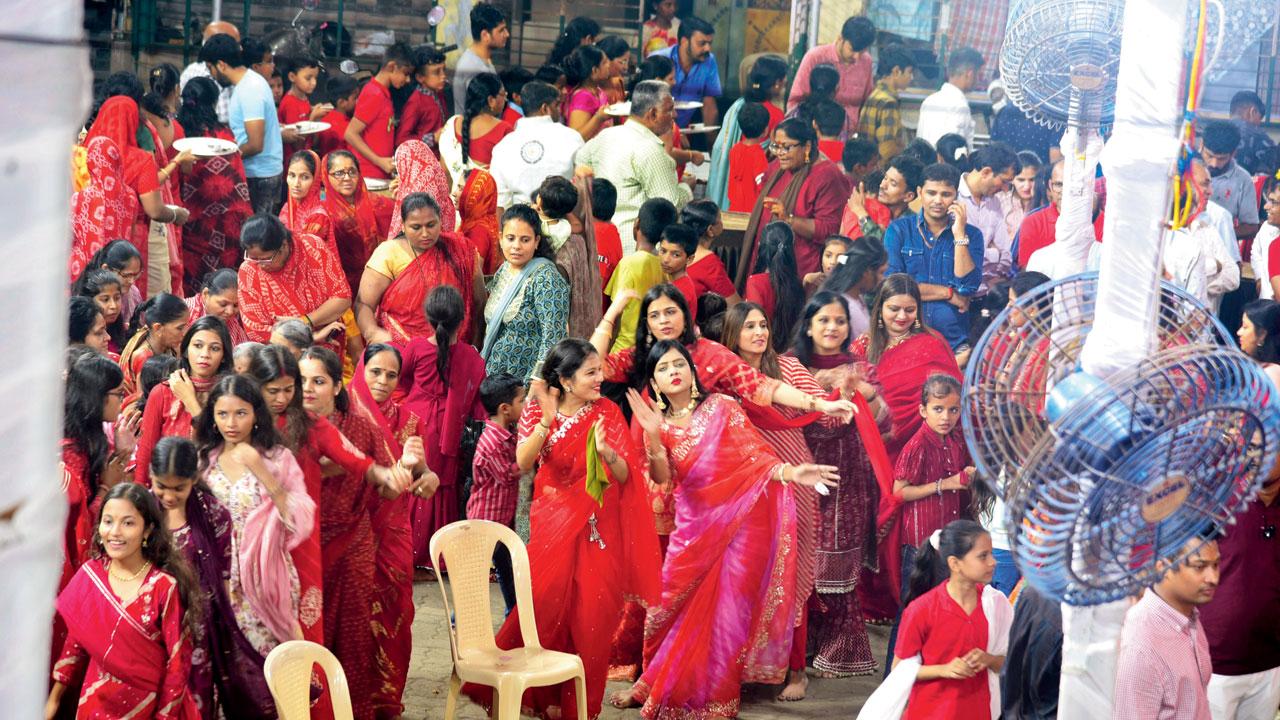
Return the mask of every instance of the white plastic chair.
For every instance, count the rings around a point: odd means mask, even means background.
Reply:
[[[587,718],[584,666],[577,655],[547,650],[541,647],[535,621],[527,550],[516,533],[502,524],[479,520],[464,520],[444,526],[432,536],[429,547],[432,563],[439,579],[446,617],[454,617],[450,637],[454,668],[451,676],[445,715],[446,720],[454,719],[461,685],[465,682],[490,686],[495,690],[494,706],[497,720],[519,720],[522,696],[527,688],[555,685],[572,679],[575,683],[578,718]],[[511,557],[523,648],[502,651],[496,645],[490,606],[489,571],[493,552],[498,541],[506,545]],[[440,570],[442,556],[449,573],[447,577]]]
[[[265,678],[275,702],[280,720],[310,720],[311,682],[314,665],[319,665],[326,677],[335,720],[354,720],[349,689],[344,671],[336,657],[325,647],[309,641],[287,641],[277,646],[270,652],[265,661]]]

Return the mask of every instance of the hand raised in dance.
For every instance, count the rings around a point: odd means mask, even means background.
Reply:
[[[792,473],[791,482],[811,487],[820,485],[833,488],[838,487],[839,473],[837,466],[810,464],[792,465]]]
[[[601,458],[605,459],[618,457],[616,452],[608,442],[605,429],[604,418],[600,417],[595,422],[593,426],[597,452]]]
[[[425,472],[427,468],[425,461],[425,449],[423,441],[421,437],[416,435],[411,437],[404,443],[402,455],[400,461],[403,466],[417,473]]]
[[[136,404],[129,407],[126,411],[122,412],[114,426],[115,446],[115,454],[120,456],[127,457],[131,455],[136,447],[142,416]]]
[[[550,425],[554,420],[559,407],[560,399],[560,389],[552,388],[547,385],[546,381],[540,378],[536,378],[531,381],[529,394],[533,396],[542,412],[544,425]]]
[[[663,420],[661,413],[645,398],[632,388],[627,390],[627,398],[633,412],[633,417],[652,438],[660,441],[660,431]]]

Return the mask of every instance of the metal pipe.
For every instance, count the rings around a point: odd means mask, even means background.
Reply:
[[[243,20],[239,29],[242,36],[248,36],[250,33],[249,26],[252,0],[244,0],[243,7]]]
[[[183,28],[183,66],[185,67],[189,62],[189,54],[191,43],[191,0],[185,0]]]
[[[222,4],[222,0],[212,0],[211,18],[211,22],[221,21]]]
[[[345,0],[339,0],[337,14],[337,35],[335,45],[335,52],[336,56],[340,57],[344,55],[343,50],[343,38],[344,20]],[[323,41],[321,38],[321,49],[323,52]]]

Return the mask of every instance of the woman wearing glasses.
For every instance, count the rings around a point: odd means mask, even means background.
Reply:
[[[374,249],[388,236],[394,202],[391,198],[367,191],[354,154],[346,150],[336,150],[325,157],[323,179],[325,191],[325,206],[332,223],[334,237],[343,270],[354,296],[357,292],[364,268]]]
[[[779,124],[773,135],[770,150],[773,157],[744,235],[741,259],[736,274],[736,285],[742,291],[748,276],[755,270],[758,246],[764,227],[775,220],[787,224],[793,230],[797,269],[800,277],[819,269],[823,244],[826,238],[838,231],[845,202],[851,191],[849,180],[840,167],[825,158],[818,150],[816,134],[811,126],[794,117]]]

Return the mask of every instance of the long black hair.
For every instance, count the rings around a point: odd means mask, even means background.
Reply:
[[[109,453],[108,439],[103,429],[103,408],[108,394],[123,384],[123,373],[118,365],[103,355],[90,351],[76,359],[68,370],[65,387],[63,423],[63,438],[70,441],[87,459],[86,480],[91,494],[97,494],[102,472],[105,468]]]
[[[794,338],[791,347],[793,354],[807,367],[813,367],[813,359],[816,355],[813,340],[806,331],[814,318],[822,308],[833,304],[838,306],[848,322],[848,308],[840,294],[825,290],[821,290],[813,295],[805,306],[800,321],[795,329]],[[843,353],[848,351],[852,339],[847,333],[840,349]]]
[[[946,559],[950,557],[962,558],[970,552],[980,537],[989,534],[978,522],[965,519],[958,519],[949,523],[941,530],[937,550],[933,548],[931,540],[926,540],[918,549],[908,580],[908,591],[902,602],[902,607],[906,608],[911,602],[950,578],[951,574]]]
[[[144,533],[140,550],[142,557],[157,569],[170,575],[175,581],[183,612],[183,634],[191,638],[199,627],[205,605],[204,598],[195,575],[181,551],[174,542],[171,531],[167,526],[167,517],[156,498],[145,485],[132,482],[121,482],[110,489],[105,496],[98,517],[91,546],[96,556],[101,557],[105,555],[104,545],[99,530],[106,503],[112,500],[123,500],[132,504],[144,521]]]
[[[652,345],[644,357],[643,368],[643,381],[647,384],[652,382],[655,370],[662,357],[673,350],[680,354],[688,363],[693,379],[693,386],[697,391],[697,397],[693,399],[699,404],[707,399],[708,393],[699,380],[697,369],[690,352],[683,343],[673,340],[660,340]],[[659,400],[667,406],[671,407],[671,400],[654,388],[651,388],[655,401]]]
[[[748,75],[747,88],[742,92],[746,102],[754,102],[763,104],[772,101],[771,92],[778,81],[787,78],[787,63],[781,58],[774,55],[763,55],[755,61]]]
[[[576,47],[564,62],[564,66],[566,78],[566,83],[569,88],[577,88],[590,79],[593,72],[608,56],[599,48],[591,45]]]
[[[870,324],[868,350],[868,360],[873,363],[878,363],[888,346],[888,333],[882,322],[882,313],[885,302],[892,297],[906,294],[917,302],[917,321],[908,332],[914,334],[930,331],[924,321],[923,303],[918,284],[913,277],[904,273],[895,273],[884,278],[878,290],[874,301],[870,309]]]
[[[683,293],[672,284],[664,283],[655,286],[646,293],[641,302],[636,331],[635,358],[646,357],[655,340],[650,334],[647,322],[648,313],[650,305],[659,298],[666,298],[675,303],[683,315],[684,328],[678,339],[681,344],[690,345],[697,341],[696,328]],[[643,389],[646,379],[638,361],[633,369],[630,384],[637,389]]]
[[[313,346],[303,351],[299,360],[312,360],[320,362],[331,382],[339,389],[335,399],[335,410],[344,413],[348,411],[350,404],[349,396],[342,382],[343,378],[343,366],[342,361],[334,351],[324,346]]]
[[[436,368],[441,381],[448,386],[448,370],[451,345],[464,318],[465,308],[461,293],[451,285],[442,285],[433,289],[429,294],[423,307],[426,318],[433,328],[437,347]]]
[[[77,294],[92,300],[100,293],[113,285],[121,290],[123,303],[123,282],[118,274],[112,270],[100,268],[88,268],[82,275],[78,282]],[[107,324],[106,329],[111,340],[117,348],[123,348],[127,340],[127,322],[122,308],[114,321]]]
[[[209,77],[195,77],[188,81],[181,94],[181,105],[177,114],[178,122],[189,136],[207,136],[218,130],[226,127],[219,119],[216,112],[216,107],[220,92],[218,84]]]
[[[85,344],[88,335],[92,330],[94,325],[102,314],[100,309],[93,300],[76,294],[69,299],[68,337],[70,344]]]
[[[206,410],[194,419],[193,438],[197,445],[202,470],[208,468],[210,451],[224,443],[224,439],[217,427],[215,418],[217,401],[224,396],[232,396],[250,404],[254,414],[254,423],[248,441],[258,450],[263,452],[271,450],[282,442],[264,398],[259,384],[248,376],[232,374],[222,377],[211,391],[206,404]]]
[[[151,324],[166,324],[188,316],[190,312],[183,299],[170,293],[162,292],[146,300],[137,307],[130,321],[130,327],[137,333],[149,332]]]
[[[247,374],[261,386],[282,378],[292,378],[295,386],[293,398],[285,409],[284,443],[291,450],[296,452],[304,443],[312,425],[312,419],[302,406],[301,374],[296,359],[288,349],[274,345],[266,345],[255,352],[250,362]],[[212,396],[209,401],[211,408]]]
[[[222,346],[222,356],[214,375],[221,375],[233,371],[233,352],[234,344],[231,339],[227,326],[218,316],[206,315],[199,318],[190,325],[181,342],[178,355],[181,368],[190,374],[192,370],[188,356],[188,348],[196,333],[204,331],[212,332],[216,334]]]
[[[881,241],[864,235],[852,241],[847,250],[839,259],[834,269],[830,272],[821,289],[846,294],[858,284],[868,271],[874,271],[887,262],[887,253]]]
[[[805,301],[805,291],[800,280],[795,258],[794,235],[789,225],[779,221],[769,222],[763,231],[756,271],[766,271],[775,297],[773,317],[769,319],[771,327],[771,343],[776,351],[785,353]]]
[[[470,157],[470,145],[472,138],[471,124],[476,117],[489,111],[489,99],[500,94],[504,89],[501,79],[497,74],[485,72],[477,75],[468,83],[462,112],[460,145],[462,162],[466,164]]]
[[[583,41],[588,38],[593,38],[599,35],[601,31],[601,26],[596,20],[582,15],[569,20],[562,33],[558,36],[548,57],[547,63],[563,66],[564,62],[573,50],[581,46]]]
[[[177,357],[166,354],[159,354],[146,359],[138,373],[137,386],[139,394],[136,404],[136,408],[139,413],[145,412],[146,404],[153,389],[166,380],[180,367]]]
[[[108,269],[114,271],[123,278],[123,270],[137,259],[141,271],[141,254],[129,241],[122,239],[117,239],[109,242],[91,256],[80,276],[72,286],[72,293],[80,294],[87,275],[92,269]]]

